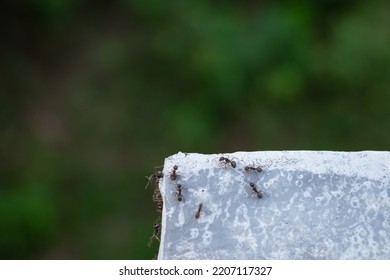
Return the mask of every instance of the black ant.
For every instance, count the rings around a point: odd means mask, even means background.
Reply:
[[[224,157],[220,157],[219,160],[219,162],[225,165],[231,165],[232,168],[235,168],[236,166],[236,162],[233,160],[228,159],[230,158]]]
[[[157,201],[157,211],[161,213],[163,208],[163,201],[159,201],[158,203]]]
[[[155,239],[159,241],[160,241],[159,236],[158,236],[160,232],[161,226],[162,225],[158,222],[155,222],[153,226],[154,229],[153,234],[149,239],[149,241],[147,245],[150,247],[152,245],[153,239]]]
[[[156,202],[157,204],[157,210],[158,212],[162,212],[163,204],[163,202],[162,197],[160,192],[159,187],[156,187],[154,191],[153,198],[153,202]]]
[[[152,197],[154,202],[157,202],[162,201],[162,198],[159,187],[157,186],[154,190],[153,196]]]
[[[176,180],[177,176],[176,170],[177,172],[178,166],[176,165],[174,165],[171,173],[170,174],[170,179],[172,180]]]
[[[263,191],[260,190],[260,191],[257,189],[255,184],[251,182],[252,183],[249,183],[251,188],[252,188],[253,191],[259,199],[263,198],[264,194]]]
[[[254,171],[258,171],[256,172],[261,173],[263,171],[261,167],[259,165],[258,167],[247,165],[249,166],[245,166],[244,169],[245,171],[249,172]]]
[[[163,178],[164,175],[162,171],[158,171],[154,173],[148,177],[149,176],[146,176],[144,177],[148,179],[148,182],[145,188],[146,190],[151,181],[155,182],[156,184],[159,180],[159,179]]]
[[[201,202],[198,207],[198,209],[195,215],[195,217],[197,220],[200,216],[200,215],[203,205]]]
[[[181,184],[177,184],[176,187],[177,191],[176,193],[176,197],[178,201],[183,201],[184,198],[182,194],[183,189]]]

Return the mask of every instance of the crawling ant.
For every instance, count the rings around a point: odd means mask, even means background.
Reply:
[[[159,241],[160,241],[159,236],[158,236],[160,232],[161,226],[162,225],[158,222],[155,222],[153,226],[154,229],[153,234],[149,239],[149,241],[147,245],[150,247],[152,245],[153,239],[155,239]]]
[[[176,180],[177,176],[176,170],[177,172],[178,166],[176,165],[174,165],[172,170],[170,174],[170,179],[172,180]]]
[[[177,191],[176,193],[176,197],[178,201],[183,201],[184,198],[182,194],[183,189],[181,184],[177,184],[176,187]]]
[[[148,179],[148,182],[145,188],[146,190],[151,181],[155,182],[156,184],[159,180],[159,179],[163,178],[164,175],[162,171],[156,171],[156,172],[149,176],[150,177],[146,176],[144,177]]]
[[[195,215],[195,217],[197,220],[200,216],[200,215],[203,205],[201,202],[198,207],[198,209]]]
[[[249,166],[245,166],[244,169],[245,171],[249,172],[254,171],[260,173],[263,171],[261,167],[259,165],[258,167],[247,165]]]
[[[157,201],[157,211],[161,213],[163,208],[163,201],[159,201],[158,203]]]
[[[224,166],[229,165],[231,165],[232,168],[235,168],[236,166],[236,162],[233,160],[228,159],[230,158],[224,157],[220,157],[219,160],[220,163],[226,165]]]
[[[253,191],[259,199],[263,198],[264,194],[263,191],[260,190],[260,191],[257,189],[255,184],[251,182],[250,184],[250,188],[251,187]]]
[[[157,202],[162,201],[162,198],[159,187],[157,186],[154,190],[153,196],[152,197],[154,202]]]
[[[153,198],[153,202],[156,202],[157,204],[157,210],[158,212],[162,212],[163,204],[163,202],[162,197],[160,191],[158,187],[156,187],[154,191]]]

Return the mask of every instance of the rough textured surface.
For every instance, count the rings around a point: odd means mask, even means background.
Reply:
[[[217,154],[209,155],[178,153],[166,159],[164,167],[164,177],[160,182],[160,190],[164,200],[159,259],[390,259],[390,152],[368,152],[271,151],[269,152],[239,152],[231,154]],[[235,168],[220,161],[221,156],[237,162]],[[244,170],[247,165],[262,167],[262,172]],[[259,199],[250,183],[264,195]],[[202,208],[197,219],[196,214],[200,203]],[[176,177],[171,175],[176,164]]]

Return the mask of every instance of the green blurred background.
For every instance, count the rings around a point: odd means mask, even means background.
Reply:
[[[153,187],[145,191],[146,179],[166,157],[179,151],[187,152],[214,153],[247,150],[321,149],[330,150],[390,150],[390,1],[263,1],[147,0],[131,1],[49,0],[31,1],[5,1],[0,11],[1,28],[0,57],[0,259],[152,259],[157,251],[157,242],[150,248],[146,245],[153,232],[153,222],[158,216],[151,198]]]

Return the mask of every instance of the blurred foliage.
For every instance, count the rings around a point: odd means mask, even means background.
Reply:
[[[151,248],[145,246],[153,232],[153,222],[158,216],[151,198],[152,188],[145,191],[145,176],[154,172],[154,166],[162,165],[164,158],[179,151],[207,153],[230,152],[240,150],[320,149],[333,150],[389,150],[390,142],[388,105],[390,101],[390,5],[388,1],[235,1],[175,0],[169,1],[143,0],[101,1],[28,0],[24,1],[6,1],[1,10],[0,83],[0,259],[152,259],[155,255],[158,243]]]

